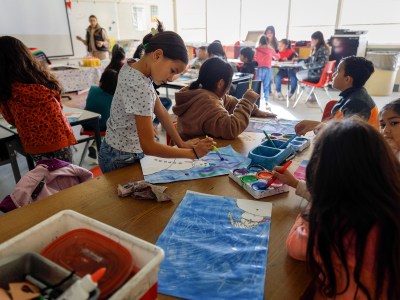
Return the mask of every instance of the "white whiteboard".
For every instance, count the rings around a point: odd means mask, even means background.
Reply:
[[[1,0],[0,19],[0,36],[9,35],[18,38],[29,48],[38,48],[45,52],[48,57],[73,56],[74,54],[66,5],[64,0]]]

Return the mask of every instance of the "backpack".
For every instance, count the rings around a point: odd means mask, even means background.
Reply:
[[[78,166],[56,159],[46,159],[38,161],[38,162],[35,168],[24,175],[16,185],[15,189],[10,195],[6,196],[0,204],[0,211],[7,212],[40,200],[56,193],[60,191],[85,181],[89,179],[93,178],[93,174],[89,171]]]

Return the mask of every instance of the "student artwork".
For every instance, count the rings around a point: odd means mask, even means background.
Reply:
[[[221,160],[217,152],[213,151],[210,152],[199,160],[175,158],[162,158],[151,156],[146,156],[140,160],[141,165],[145,181],[152,183],[165,183],[178,181],[198,179],[229,174],[229,171],[234,168],[242,168],[246,167],[250,164],[251,160],[234,151],[231,146],[218,148],[220,155],[225,159]]]
[[[245,200],[226,197],[202,194],[188,191],[164,231],[159,238],[156,244],[165,250],[165,260],[161,263],[158,281],[159,293],[189,299],[264,299],[264,288],[272,204],[268,202]]]
[[[308,160],[303,160],[300,165],[294,173],[293,175],[299,180],[305,180],[306,176],[305,175],[306,169],[308,162]]]
[[[295,125],[300,121],[296,120],[276,119],[275,119],[267,119],[263,120],[250,120],[249,124],[245,131],[246,132],[256,132],[263,133],[261,132],[265,131],[268,133],[279,133],[283,134],[290,133],[294,133],[294,129]]]
[[[65,113],[65,115],[67,119],[67,121],[71,123],[72,122],[78,121],[82,113],[83,112],[69,112]]]

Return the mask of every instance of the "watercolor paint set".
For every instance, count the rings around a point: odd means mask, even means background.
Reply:
[[[252,164],[256,165],[260,165],[268,170],[272,170],[276,166],[281,165],[285,161],[295,156],[296,150],[290,142],[278,140],[279,139],[275,139],[272,144],[269,140],[266,140],[259,145],[254,148],[249,152],[248,157],[252,160]]]
[[[293,138],[294,134],[295,133],[286,134],[276,133],[272,133],[268,136],[270,137],[272,141],[276,141],[276,140],[284,142],[286,142],[290,139],[290,145],[297,151],[295,152],[300,152],[309,147],[311,143],[309,138],[301,137],[297,136]],[[266,139],[265,138],[262,144],[263,145],[270,145],[270,142]]]
[[[277,180],[272,183],[270,187],[266,187],[268,181],[272,179],[272,173],[267,170],[263,167],[258,165],[251,165],[246,168],[236,169],[230,170],[229,177],[233,180],[256,199],[258,199],[290,191],[289,190],[289,186],[283,184]]]

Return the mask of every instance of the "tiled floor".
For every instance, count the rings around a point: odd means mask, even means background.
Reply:
[[[299,102],[295,109],[291,108],[286,108],[286,101],[278,101],[272,100],[270,104],[272,111],[278,115],[278,117],[286,119],[309,119],[320,120],[322,115],[321,111],[316,103],[304,103],[305,95],[303,95],[303,99],[299,101]],[[0,166],[0,200],[10,193],[14,188],[15,184],[10,164]],[[71,100],[63,100],[64,105],[67,105],[73,107],[83,108],[87,94],[82,94],[80,95],[70,95],[74,98]],[[394,93],[390,96],[384,97],[373,97],[379,109],[380,109],[387,103],[400,97],[400,93]],[[74,151],[74,163],[78,164],[80,160],[85,144],[83,143],[75,146],[76,151]],[[18,162],[22,176],[28,171],[28,170],[25,158],[18,154]],[[90,169],[97,165],[97,161],[86,156],[82,166],[85,168]],[[317,94],[324,106],[327,101],[327,97],[323,91],[317,91]],[[165,131],[159,126],[159,135],[161,143],[165,143]],[[338,92],[330,89],[330,93],[333,99],[339,99]],[[74,131],[76,136],[79,136],[80,126],[75,126]],[[265,103],[261,103],[261,109],[265,109]],[[173,91],[170,90],[169,94],[171,98]],[[291,101],[291,105],[293,105],[293,101]]]

